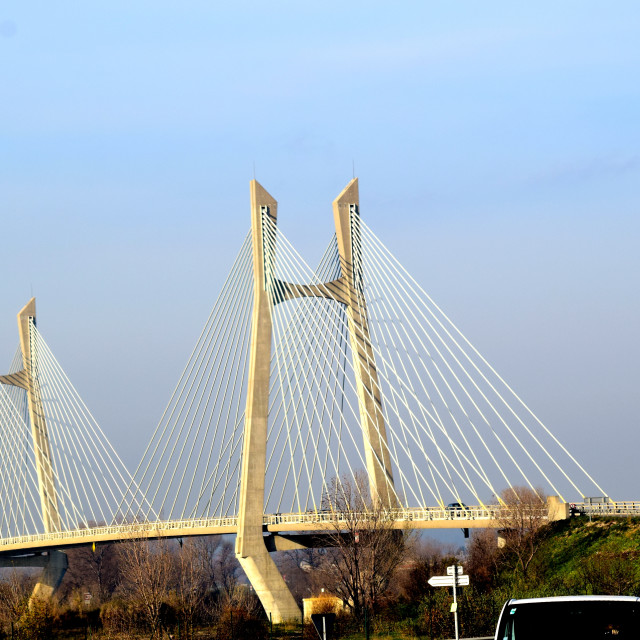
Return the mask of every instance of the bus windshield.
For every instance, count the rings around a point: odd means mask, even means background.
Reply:
[[[503,614],[498,631],[497,640],[565,640],[569,639],[592,640],[640,640],[640,605],[636,602],[586,600],[582,601],[566,601],[521,603],[515,602],[507,606]]]

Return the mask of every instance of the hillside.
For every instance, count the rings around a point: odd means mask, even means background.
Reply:
[[[524,534],[521,539],[522,544],[536,550],[525,572],[512,548],[496,548],[495,531],[481,530],[472,537],[463,562],[472,584],[457,595],[461,634],[468,637],[479,637],[492,635],[503,603],[510,598],[587,594],[640,595],[640,519],[598,518],[591,522],[584,516],[556,522],[541,528],[534,543]],[[402,620],[397,623],[406,633],[399,636],[405,638],[424,638],[453,637],[453,621],[450,611],[452,597],[448,589],[434,589],[425,584],[430,575],[442,575],[450,558],[429,561],[409,575],[401,608],[396,603],[391,607]]]
[[[640,518],[597,518],[591,522],[584,516],[554,523],[548,527],[535,564],[533,577],[544,580],[544,585],[538,584],[538,588],[585,593],[603,593],[637,595],[640,587]],[[527,584],[528,589],[535,588],[533,584]]]

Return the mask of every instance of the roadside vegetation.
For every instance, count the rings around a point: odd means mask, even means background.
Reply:
[[[361,534],[362,523],[351,523],[352,535],[336,537],[331,548],[281,552],[276,557],[293,595],[300,600],[313,596],[355,594],[337,618],[334,637],[354,640],[364,638],[404,639],[453,638],[452,596],[448,588],[431,588],[427,582],[432,575],[445,575],[447,565],[460,562],[472,583],[457,593],[461,637],[491,636],[502,605],[508,598],[577,594],[640,595],[640,519],[576,517],[548,524],[527,522],[518,530],[516,521],[498,535],[494,530],[474,531],[465,549],[450,548],[407,533],[392,532],[378,513],[379,525]],[[177,638],[230,640],[280,638],[318,638],[310,623],[303,628],[300,621],[282,627],[270,625],[252,589],[246,584],[229,539],[212,537],[177,541],[135,541],[69,550],[69,569],[54,601],[27,604],[36,575],[35,571],[4,569],[0,572],[0,637],[22,640],[89,638],[108,640]]]

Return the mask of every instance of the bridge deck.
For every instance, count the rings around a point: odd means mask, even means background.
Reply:
[[[108,525],[77,529],[69,531],[27,535],[0,539],[0,554],[4,555],[68,547],[101,542],[110,542],[143,538],[147,539],[170,538],[224,534],[235,534],[237,530],[237,517],[176,520]],[[395,529],[498,528],[503,525],[509,514],[507,509],[496,506],[488,507],[473,507],[459,509],[434,507],[399,510],[389,513]],[[265,532],[279,533],[335,530],[342,523],[348,521],[343,514],[326,511],[314,511],[302,513],[283,513],[264,515],[263,522]],[[578,503],[574,505],[578,512],[598,516],[640,516],[640,502],[632,501],[593,505]],[[546,509],[539,514],[547,518]]]
[[[0,554],[74,546],[96,542],[109,542],[140,538],[152,539],[165,537],[172,538],[221,534],[235,534],[237,530],[237,517],[193,519],[120,524],[81,528],[69,531],[27,535],[17,537],[0,539]],[[499,526],[497,520],[500,509],[471,507],[464,510],[437,508],[396,510],[390,514],[395,529],[431,528],[482,528]],[[273,533],[281,532],[333,530],[347,519],[342,514],[328,511],[314,511],[302,513],[282,513],[267,515],[263,518],[264,530]]]

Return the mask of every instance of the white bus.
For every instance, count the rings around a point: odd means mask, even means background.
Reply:
[[[502,610],[496,631],[495,640],[640,640],[640,598],[623,596],[566,596],[562,597],[515,599],[507,601]]]

